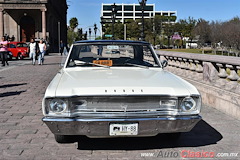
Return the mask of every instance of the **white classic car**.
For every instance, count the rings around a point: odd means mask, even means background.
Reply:
[[[132,41],[100,40],[98,41],[82,41],[74,43],[71,48],[63,68],[57,74],[48,87],[42,102],[43,120],[55,136],[56,141],[60,143],[66,142],[70,136],[79,135],[96,138],[103,137],[124,137],[147,136],[154,136],[160,133],[171,133],[178,136],[182,132],[189,132],[201,119],[200,113],[201,103],[201,97],[196,88],[189,83],[175,75],[164,70],[167,65],[167,61],[161,62],[151,45],[146,42]]]

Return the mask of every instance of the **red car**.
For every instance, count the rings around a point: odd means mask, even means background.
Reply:
[[[12,57],[15,57],[17,59],[23,59],[24,57],[28,57],[28,45],[26,43],[22,42],[9,42],[8,45],[8,51],[12,53]]]

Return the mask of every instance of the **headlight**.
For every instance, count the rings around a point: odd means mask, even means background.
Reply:
[[[59,113],[64,112],[67,108],[67,102],[63,100],[59,99],[53,99],[49,101],[49,107],[50,111],[52,111],[54,113]]]
[[[180,109],[184,112],[188,112],[191,111],[196,110],[196,102],[193,98],[189,97],[187,97],[183,99],[180,105]]]

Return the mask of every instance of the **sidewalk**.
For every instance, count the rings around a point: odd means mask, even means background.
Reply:
[[[41,103],[46,88],[52,79],[56,74],[60,68],[59,66],[62,59],[62,57],[56,54],[52,54],[45,57],[45,64],[41,66],[37,65],[33,66],[30,61],[20,66],[10,66],[0,70],[0,145],[0,159],[4,158],[7,159],[34,159],[35,155],[43,156],[57,145],[54,141],[54,139],[48,128],[42,123],[41,118],[42,118]],[[57,148],[53,153],[60,152]],[[69,145],[73,148],[76,148],[72,145]]]
[[[218,159],[236,159],[240,158],[240,146],[239,142],[240,136],[240,121],[230,117],[212,108],[204,106],[201,114],[203,118],[191,132],[183,133],[179,141],[174,141],[170,140],[163,135],[147,138],[127,138],[105,139],[85,139],[77,143],[67,144],[58,144],[55,140],[53,135],[45,124],[41,120],[42,116],[41,103],[42,99],[47,86],[60,69],[59,65],[62,61],[62,57],[56,54],[52,54],[46,57],[45,65],[41,66],[37,65],[33,66],[31,62],[18,66],[12,66],[11,68],[0,70],[0,160],[4,159],[9,160],[66,160],[133,160],[150,160],[154,159],[159,160],[163,159],[162,154],[174,153],[178,157],[169,157],[164,159],[181,159],[181,151],[185,150],[193,152],[201,152],[228,153],[238,153],[238,157],[218,157]]]

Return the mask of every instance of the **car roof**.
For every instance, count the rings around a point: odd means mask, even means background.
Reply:
[[[141,45],[145,44],[149,45],[150,44],[149,42],[141,41],[137,41],[123,40],[84,40],[80,41],[76,41],[74,44],[89,43],[114,43],[112,44],[117,43],[122,43],[126,44],[124,43],[131,44],[143,44]]]

